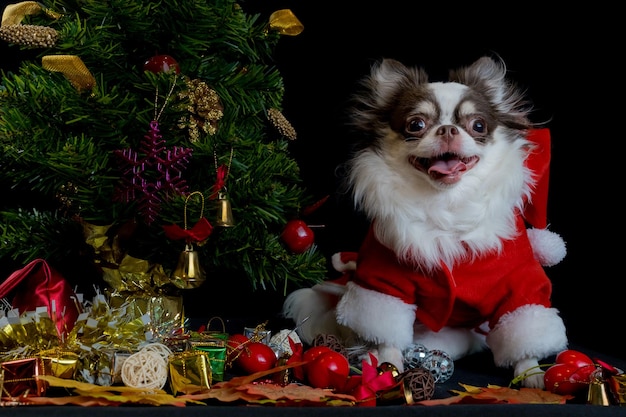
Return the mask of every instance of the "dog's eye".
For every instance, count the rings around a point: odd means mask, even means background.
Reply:
[[[421,131],[425,129],[426,127],[426,121],[421,118],[414,118],[407,121],[406,130],[409,133],[416,133]]]
[[[486,124],[484,122],[482,119],[472,119],[470,122],[471,129],[476,132],[481,134],[486,132],[487,128]]]

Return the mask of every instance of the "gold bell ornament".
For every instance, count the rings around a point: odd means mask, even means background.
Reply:
[[[222,227],[231,227],[235,225],[230,201],[227,197],[225,193],[220,192],[218,195],[217,204],[216,225]]]
[[[198,252],[195,249],[194,244],[201,245],[206,241],[212,232],[213,226],[203,217],[204,205],[204,197],[201,192],[195,191],[186,198],[184,214],[184,229],[175,224],[164,226],[165,234],[171,239],[176,240],[180,240],[184,239],[186,242],[184,251],[180,255],[177,265],[173,272],[171,277],[174,285],[182,289],[191,289],[198,288],[206,279],[205,273],[200,261]],[[187,226],[187,208],[189,200],[193,195],[200,195],[202,203],[199,221],[189,230]]]
[[[223,227],[231,227],[235,225],[230,201],[227,196],[226,189],[226,184],[233,158],[233,148],[231,148],[228,165],[219,165],[216,151],[214,149],[214,155],[216,174],[216,182],[213,188],[214,191],[211,197],[213,200],[217,195],[216,206],[216,226]]]
[[[192,244],[187,243],[184,251],[180,254],[177,266],[172,275],[177,286],[183,289],[190,289],[197,288],[202,285],[206,278],[205,273],[200,263],[198,253],[194,248]]]

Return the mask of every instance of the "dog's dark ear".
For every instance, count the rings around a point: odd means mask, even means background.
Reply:
[[[458,82],[488,93],[492,96],[494,101],[498,102],[502,101],[509,87],[508,81],[506,79],[506,65],[501,61],[496,61],[489,57],[481,57],[469,66],[450,71],[450,81]]]
[[[515,85],[512,81],[507,78],[507,68],[502,60],[494,60],[493,58],[484,56],[480,58],[468,67],[461,68],[450,72],[450,81],[462,83],[477,91],[485,95],[494,106],[502,115],[506,115],[510,118],[513,125],[520,123],[524,125],[527,121],[526,118],[530,110],[530,105],[524,96],[524,92]]]
[[[428,77],[424,69],[409,67],[394,59],[384,58],[372,67],[368,83],[369,88],[384,102],[389,98],[393,96],[398,89],[405,89],[420,84],[428,82]]]

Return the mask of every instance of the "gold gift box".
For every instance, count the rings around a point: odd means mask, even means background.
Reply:
[[[170,387],[173,395],[180,393],[188,394],[195,393],[207,390],[211,388],[212,380],[212,372],[208,353],[197,350],[193,350],[174,354],[169,357],[169,375]]]
[[[45,374],[65,379],[75,379],[79,362],[79,356],[75,352],[67,351],[52,350],[40,353],[44,366]]]

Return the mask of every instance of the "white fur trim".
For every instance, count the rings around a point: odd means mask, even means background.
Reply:
[[[297,326],[298,324],[297,334],[306,343],[311,344],[318,334],[337,334],[341,332],[335,318],[334,301],[330,295],[312,288],[304,288],[296,290],[288,295],[283,305],[282,313],[285,318],[292,319]]]
[[[343,272],[352,271],[356,270],[356,262],[354,259],[346,258],[342,252],[339,252],[332,255],[331,260],[332,265],[335,270],[339,272]]]
[[[501,317],[494,329],[487,335],[487,343],[492,351],[496,365],[502,367],[510,367],[523,360],[531,358],[545,358],[562,350],[566,349],[568,343],[565,326],[556,309],[544,307],[540,305],[525,305]]]
[[[361,287],[349,281],[346,285],[346,292],[337,305],[337,318],[338,322],[353,329],[362,339],[379,344],[383,343],[401,348],[409,345],[412,340],[416,306],[408,304],[395,297]]]
[[[548,267],[553,266],[561,262],[566,255],[566,245],[561,236],[556,233],[546,229],[541,229],[529,228],[527,230],[527,234],[530,241],[535,259],[542,265]]]

